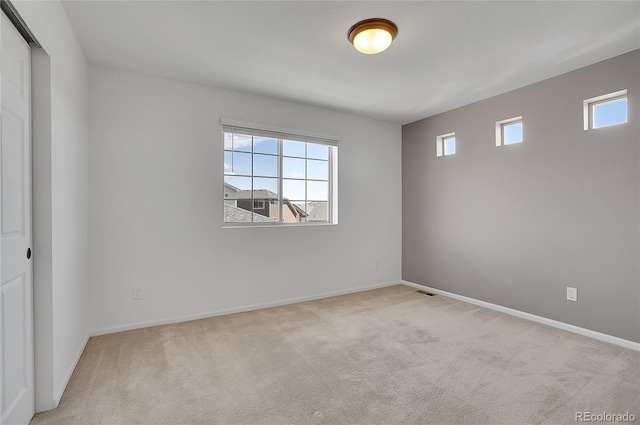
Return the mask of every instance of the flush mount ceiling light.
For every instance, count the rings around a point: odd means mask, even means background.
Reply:
[[[348,32],[348,39],[359,52],[366,54],[377,54],[387,49],[398,33],[398,28],[393,22],[386,19],[378,18],[373,18],[361,21],[352,26]]]

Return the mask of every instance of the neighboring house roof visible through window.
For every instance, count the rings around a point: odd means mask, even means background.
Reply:
[[[225,182],[224,185],[230,189],[236,192],[239,192],[240,190],[240,189],[232,185]]]
[[[271,218],[258,214],[249,211],[232,205],[224,204],[224,213],[225,221],[234,222],[251,222],[253,217],[253,222],[275,222],[278,220]]]
[[[242,190],[237,192],[236,198],[240,200],[244,199],[265,200],[278,200],[278,195],[268,190],[264,189],[254,190],[252,194],[252,190]]]
[[[328,217],[328,202],[307,202],[307,221],[313,221],[317,220],[326,221]]]
[[[289,208],[293,208],[294,211],[293,212],[299,216],[304,217],[308,216],[307,215],[307,214],[303,209],[287,200],[285,200],[286,203]]]

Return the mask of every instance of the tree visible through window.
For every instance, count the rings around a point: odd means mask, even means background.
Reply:
[[[304,137],[286,134],[268,137],[272,132],[248,129],[238,129],[224,125],[224,223],[328,223],[332,222],[332,159],[338,147],[328,144],[309,141]]]

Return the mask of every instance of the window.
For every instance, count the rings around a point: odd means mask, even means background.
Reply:
[[[455,133],[450,133],[436,137],[436,153],[437,157],[452,155],[456,153],[456,142]]]
[[[333,139],[258,128],[251,126],[230,124],[228,120],[223,120],[224,160],[224,223],[258,224],[335,223],[337,214],[336,207],[337,191],[335,186],[337,179],[337,171],[334,166],[337,156],[337,141]]]
[[[515,144],[523,142],[523,123],[522,116],[520,116],[496,122],[496,146],[501,146]]]
[[[583,101],[584,117],[584,130],[595,129],[625,123],[627,122],[627,90],[620,91],[588,99]]]

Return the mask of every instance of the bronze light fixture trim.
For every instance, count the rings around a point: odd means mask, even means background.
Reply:
[[[366,54],[377,54],[387,49],[398,34],[398,28],[392,21],[381,18],[372,18],[358,22],[351,27],[348,32],[348,39],[359,52]]]

